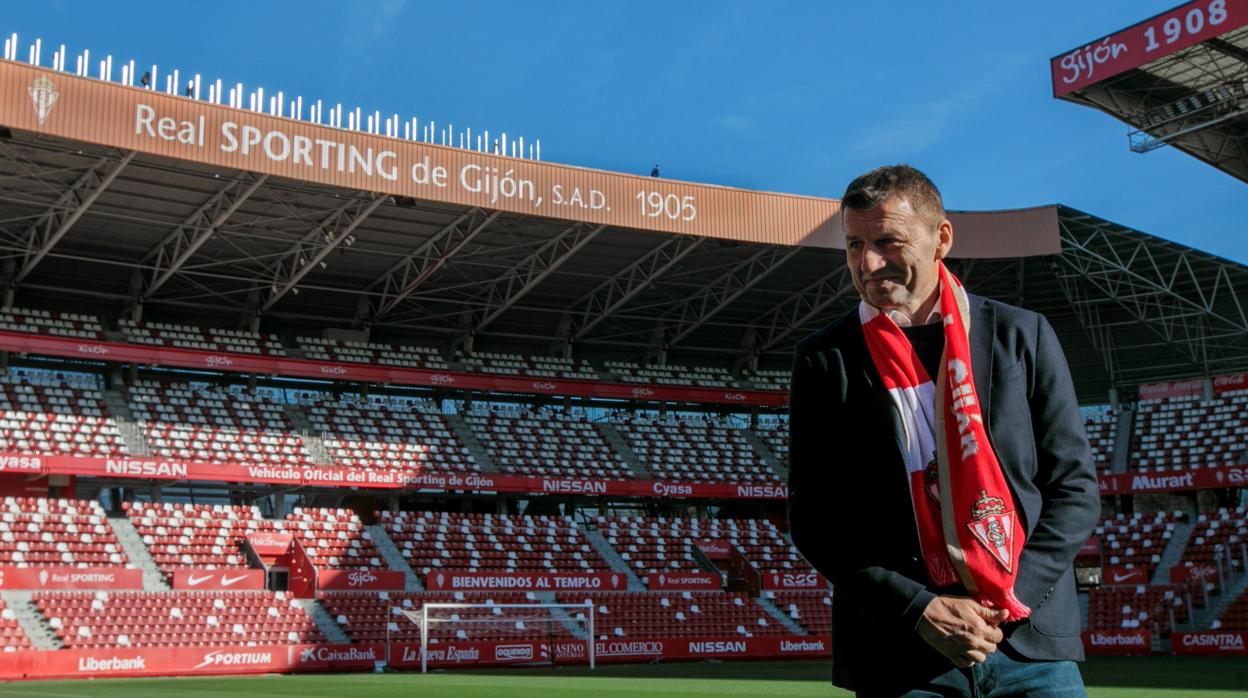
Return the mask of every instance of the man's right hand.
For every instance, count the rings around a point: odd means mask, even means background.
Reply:
[[[998,644],[1004,638],[1002,632],[997,626],[1009,616],[1005,609],[990,610],[971,598],[954,596],[938,596],[926,607],[916,629],[921,638],[948,659],[956,666],[962,668],[985,661],[988,655],[995,652]]]

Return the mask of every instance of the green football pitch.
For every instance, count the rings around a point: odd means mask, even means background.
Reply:
[[[43,698],[76,698],[80,696],[143,698],[162,696],[226,696],[368,698],[375,697],[485,698],[642,697],[646,698],[739,696],[814,697],[848,696],[828,683],[828,662],[779,662],[687,663],[605,666],[592,673],[583,667],[436,672],[423,676],[417,673],[364,674],[309,674],[286,676],[207,677],[0,683],[0,696]],[[1082,665],[1091,698],[1248,697],[1248,660],[1225,658],[1154,657],[1150,658],[1100,658]]]

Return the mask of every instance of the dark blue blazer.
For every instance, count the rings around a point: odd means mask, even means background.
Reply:
[[[790,466],[788,512],[793,541],[810,562],[833,582],[833,671],[835,684],[857,691],[898,692],[948,670],[953,666],[918,637],[915,630],[923,608],[937,593],[966,593],[960,589],[939,590],[930,586],[920,552],[908,486],[901,423],[869,355],[856,309],[798,343],[795,352],[790,405]],[[1015,585],[1016,595],[1033,610],[1029,620],[1003,626],[1006,637],[1002,649],[1018,658],[1041,660],[1084,658],[1072,562],[1099,518],[1099,494],[1094,466],[1066,361],[1052,327],[1042,315],[970,294],[972,369],[990,440],[1011,487],[1026,533]]]

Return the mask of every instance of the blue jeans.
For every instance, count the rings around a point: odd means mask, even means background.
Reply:
[[[936,677],[927,684],[902,694],[903,698],[1003,698],[1015,696],[1030,698],[1086,698],[1086,692],[1077,664],[1071,661],[1018,661],[999,651],[988,656],[986,662],[966,669],[954,668]]]

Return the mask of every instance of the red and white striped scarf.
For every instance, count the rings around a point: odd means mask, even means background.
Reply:
[[[969,342],[970,318],[967,296],[959,281],[940,263],[940,305],[945,341],[937,381],[932,380],[904,333],[889,315],[863,301],[858,312],[871,357],[901,417],[905,430],[909,483],[922,554],[933,586],[942,587],[961,583],[971,596],[989,609],[1007,608],[1010,622],[1028,617],[1031,610],[1014,596],[1014,581],[1025,536],[1013,497],[988,437],[973,379]]]

